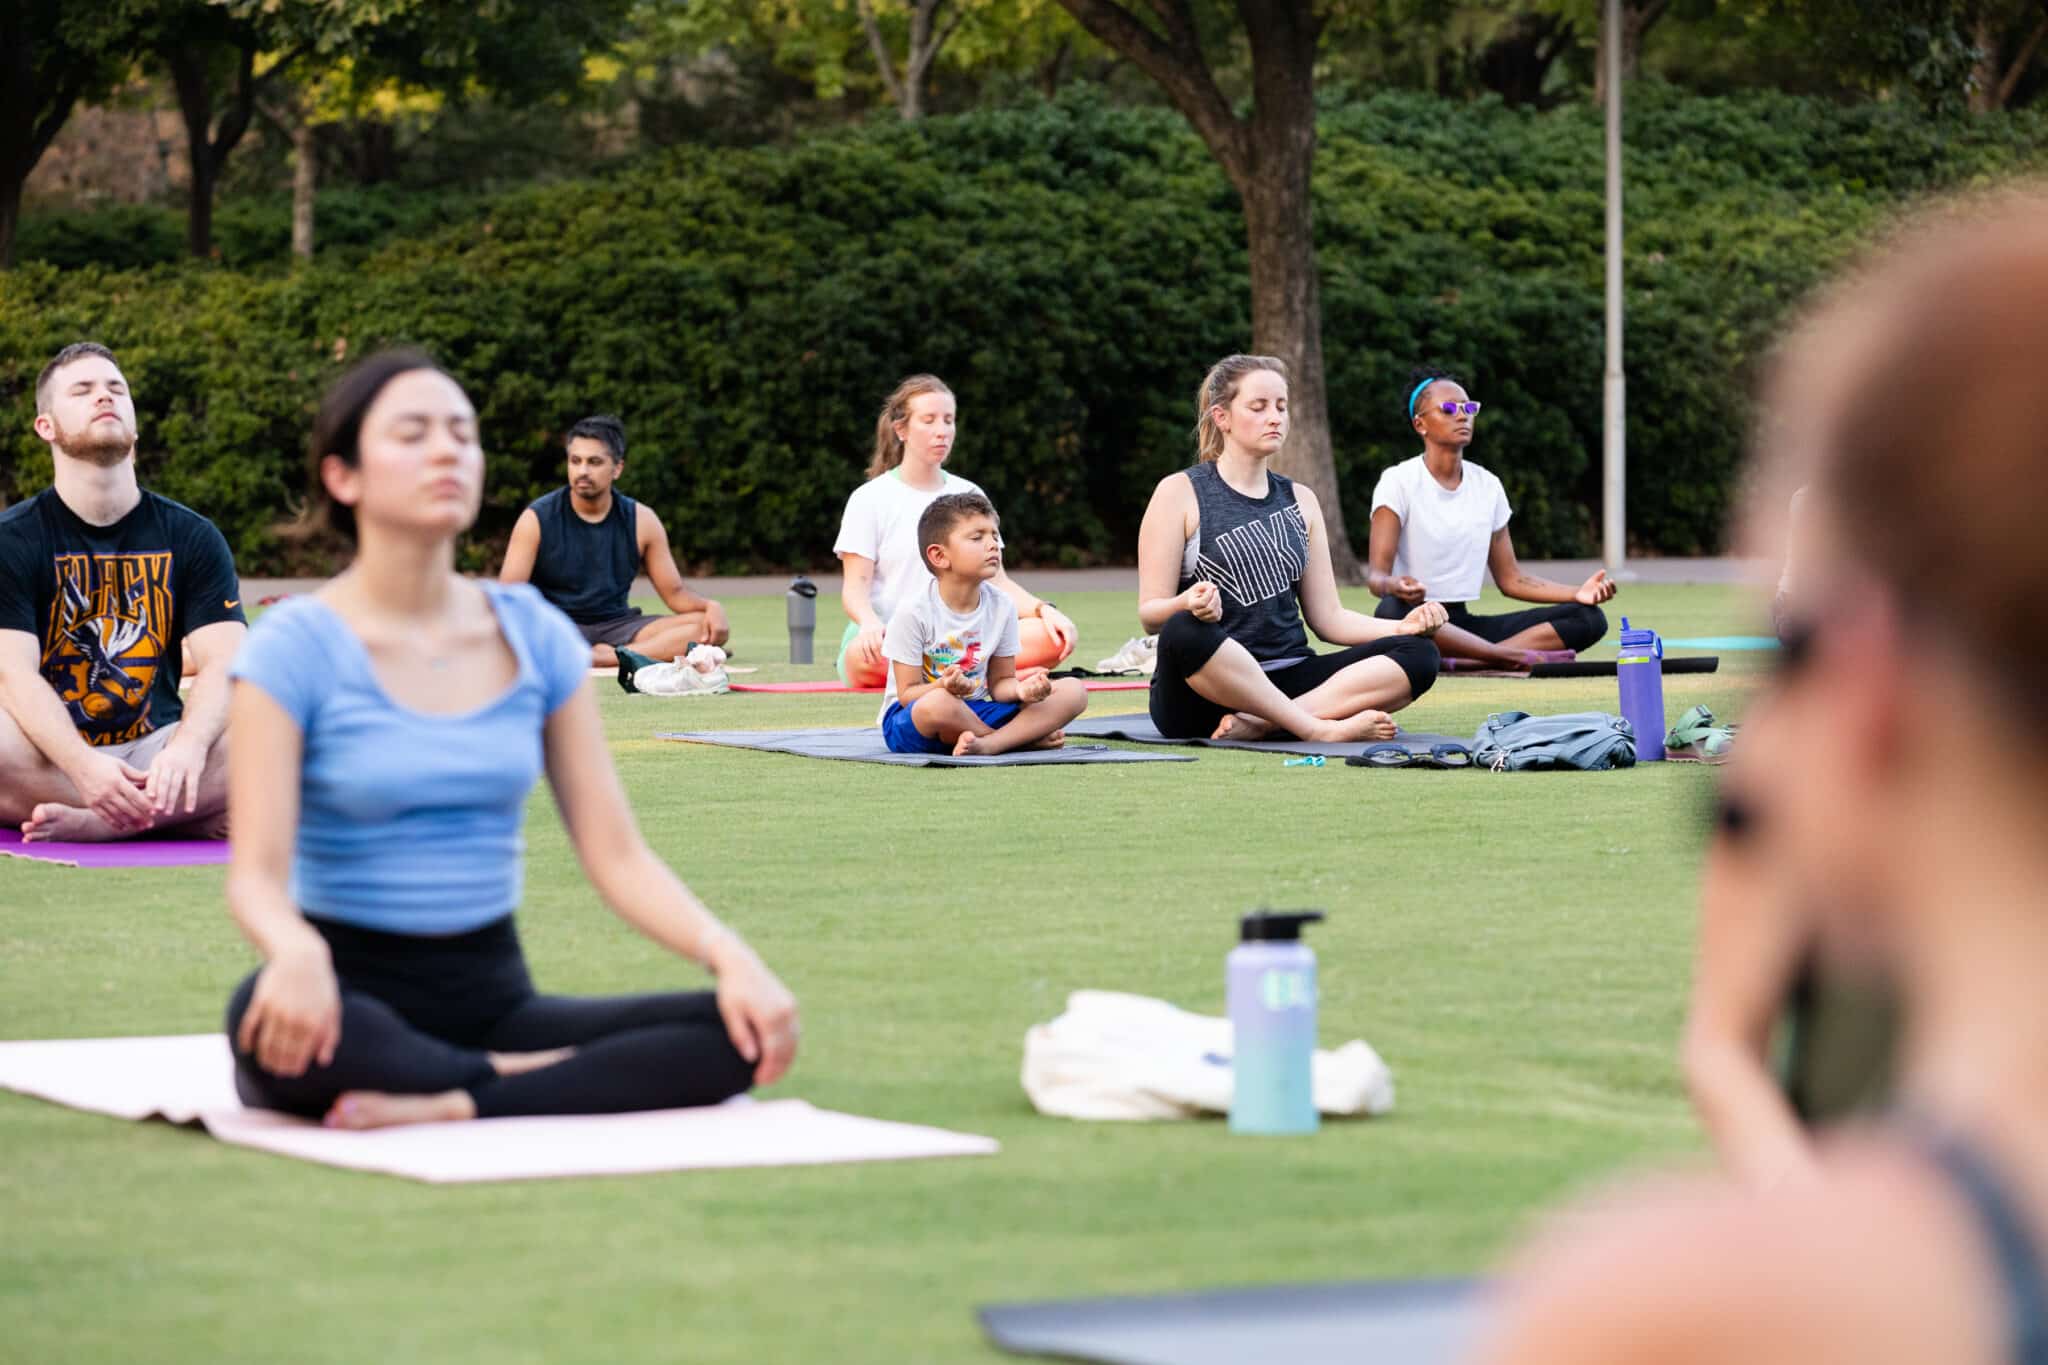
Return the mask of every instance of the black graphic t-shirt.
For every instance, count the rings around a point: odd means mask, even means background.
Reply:
[[[40,645],[40,672],[64,702],[81,737],[94,746],[129,743],[179,719],[183,709],[178,694],[184,637],[212,623],[245,620],[232,554],[220,533],[206,518],[175,502],[144,491],[137,506],[115,524],[98,528],[79,519],[51,489],[0,513],[0,628],[36,635]]]

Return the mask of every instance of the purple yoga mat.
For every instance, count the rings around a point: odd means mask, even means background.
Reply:
[[[18,829],[0,829],[0,857],[10,856],[84,868],[130,868],[223,865],[229,860],[229,843],[224,840],[194,840],[148,839],[100,843],[56,842],[25,843]]]

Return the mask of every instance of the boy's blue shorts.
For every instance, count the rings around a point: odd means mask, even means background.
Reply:
[[[918,730],[913,721],[910,708],[899,702],[891,702],[882,719],[881,726],[889,751],[897,753],[951,753],[952,746],[935,737],[927,737]],[[983,723],[998,730],[1017,715],[1021,707],[1016,704],[990,700],[969,700],[966,704]]]

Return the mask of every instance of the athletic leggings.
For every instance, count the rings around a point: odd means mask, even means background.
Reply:
[[[587,998],[542,996],[534,991],[510,914],[472,932],[442,938],[394,934],[308,917],[329,945],[341,993],[341,1038],[332,1061],[292,1078],[268,1073],[238,1045],[238,1031],[255,987],[255,972],[238,986],[227,1009],[226,1028],[235,1048],[237,1090],[246,1104],[312,1117],[322,1116],[340,1094],[351,1089],[422,1095],[463,1089],[472,1097],[479,1117],[620,1112],[714,1104],[750,1088],[754,1067],[737,1054],[710,992]],[[515,1075],[498,1076],[485,1053],[575,1048],[563,1062]]]
[[[1220,623],[1203,621],[1183,610],[1168,619],[1159,633],[1157,660],[1149,697],[1150,716],[1161,734],[1171,738],[1207,738],[1230,709],[1197,693],[1185,679],[1205,666],[1217,650],[1231,638]],[[1397,665],[1408,679],[1410,702],[1428,690],[1439,674],[1439,655],[1432,641],[1419,636],[1401,634],[1327,653],[1312,654],[1289,666],[1268,671],[1267,676],[1283,694],[1293,699],[1315,689],[1344,668],[1368,658],[1385,658]]]
[[[1599,608],[1578,603],[1551,604],[1528,610],[1492,615],[1472,614],[1464,603],[1446,603],[1449,625],[1469,632],[1495,645],[1538,625],[1551,624],[1565,648],[1576,651],[1586,649],[1603,637],[1607,629],[1607,618]],[[1415,607],[1392,596],[1381,597],[1375,615],[1382,619],[1402,619]]]

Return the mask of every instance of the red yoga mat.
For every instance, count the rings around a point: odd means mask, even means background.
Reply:
[[[802,682],[733,683],[730,691],[746,693],[854,693],[879,694],[884,688],[854,688],[837,681],[800,681]],[[1082,680],[1087,691],[1118,691],[1147,690],[1150,684],[1147,680]]]

